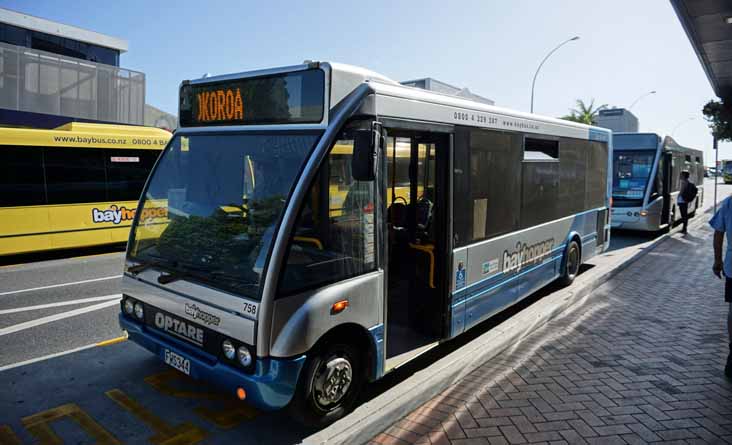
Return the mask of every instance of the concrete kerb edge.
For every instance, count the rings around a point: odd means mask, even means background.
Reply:
[[[303,439],[302,443],[307,445],[322,444],[362,444],[383,431],[515,343],[557,317],[589,295],[594,290],[650,252],[677,232],[672,230],[662,235],[621,261],[614,267],[590,279],[577,288],[571,288],[540,300],[525,310],[483,334],[466,345],[444,357],[434,364],[417,372],[400,384],[359,407],[348,416],[320,431]],[[704,222],[701,216],[708,214],[709,209],[689,223],[689,228],[696,228]]]

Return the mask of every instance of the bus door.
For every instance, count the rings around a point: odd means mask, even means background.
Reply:
[[[671,193],[672,177],[672,155],[668,152],[662,152],[659,161],[658,170],[658,174],[661,175],[663,191],[662,190],[663,204],[661,216],[661,225],[669,224],[670,220],[671,198],[670,191]]]
[[[449,136],[445,134],[406,132],[389,129],[386,147],[386,185],[385,198],[388,237],[387,258],[386,336],[387,370],[412,358],[435,344],[444,334],[445,318],[445,304],[448,288],[446,277],[447,245],[446,229],[448,209],[447,176]]]

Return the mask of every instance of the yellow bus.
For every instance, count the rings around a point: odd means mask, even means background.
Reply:
[[[171,133],[158,128],[118,125],[79,123],[73,122],[51,130],[15,128],[0,128],[0,256],[55,249],[83,247],[122,242],[126,242],[141,190],[158,156],[171,137]]]

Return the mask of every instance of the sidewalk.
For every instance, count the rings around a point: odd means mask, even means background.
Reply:
[[[711,230],[706,223],[685,237],[676,234],[595,291],[585,304],[578,304],[478,369],[372,439],[371,443],[386,444],[420,443],[455,444],[553,443],[640,443],[658,441],[732,443],[732,382],[727,381],[722,372],[728,349],[726,314],[722,283],[711,275]]]

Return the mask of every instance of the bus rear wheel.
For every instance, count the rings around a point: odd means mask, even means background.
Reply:
[[[339,419],[348,413],[355,404],[365,380],[361,358],[357,350],[352,345],[335,343],[319,349],[313,356],[308,359],[301,375],[292,401],[289,408],[292,416],[301,423],[310,427],[323,427]]]
[[[573,239],[569,244],[564,261],[564,269],[559,279],[559,284],[562,286],[567,286],[571,284],[578,274],[581,263],[581,254],[579,244]]]

